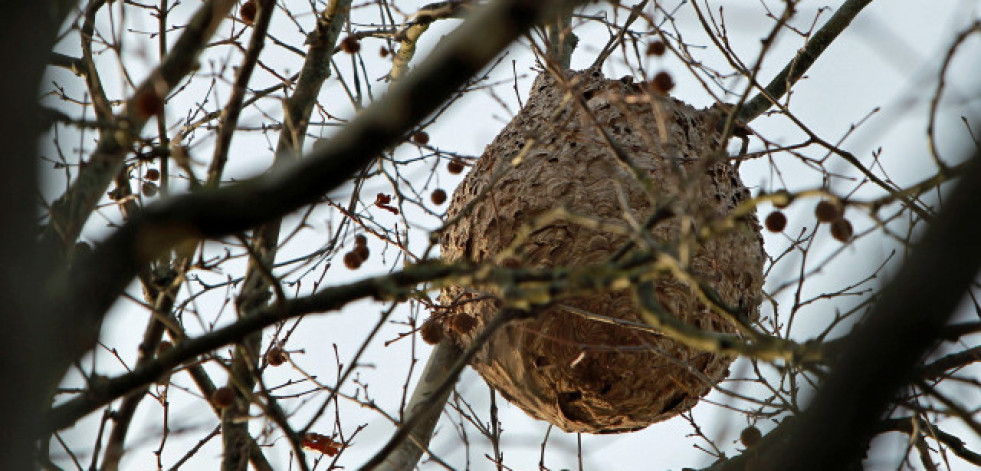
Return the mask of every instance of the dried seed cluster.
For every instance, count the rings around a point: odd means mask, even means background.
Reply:
[[[605,79],[597,69],[567,75],[561,82],[545,73],[537,79],[523,109],[495,138],[453,195],[446,219],[458,220],[443,233],[442,256],[448,261],[482,262],[510,245],[521,226],[558,207],[630,228],[625,213],[634,221],[647,221],[659,204],[669,201],[674,216],[655,225],[650,236],[662,243],[679,245],[685,237],[728,217],[750,194],[727,159],[717,157],[722,144],[716,125],[726,115],[718,108],[698,110],[653,91],[670,87]],[[662,335],[586,318],[576,313],[591,313],[641,323],[630,289],[593,293],[562,300],[530,320],[505,325],[477,354],[471,364],[503,396],[532,415],[568,431],[603,433],[637,430],[689,409],[725,375],[732,358],[692,349]],[[727,305],[750,321],[757,318],[763,280],[764,255],[759,225],[754,214],[734,219],[735,227],[699,243],[689,239],[688,273],[711,287]],[[605,263],[628,239],[623,235],[589,228],[561,219],[538,227],[503,266],[549,268]],[[498,286],[450,286],[440,293],[440,311],[423,328],[423,338],[447,338],[465,348],[506,302]],[[704,329],[732,333],[737,329],[704,305],[686,283],[667,275],[653,282],[657,299],[671,315]],[[651,184],[646,188],[611,149],[606,138],[612,139]],[[682,231],[682,221],[693,226]]]
[[[844,217],[844,204],[838,199],[831,200],[822,200],[815,205],[814,212],[815,216],[820,223],[829,223],[830,231],[832,237],[841,242],[849,242],[852,238],[854,234],[853,227],[850,221]],[[786,227],[788,221],[786,216],[782,211],[774,210],[765,218],[765,227],[772,232],[782,232]],[[774,205],[779,208],[785,208],[788,204]]]
[[[235,391],[230,387],[224,386],[215,390],[211,399],[215,407],[224,408],[231,406],[233,404],[235,397]]]
[[[343,260],[344,263],[347,268],[353,270],[359,269],[363,262],[367,260],[370,254],[370,251],[367,246],[367,238],[363,235],[360,234],[355,236],[355,247],[344,255]]]
[[[257,11],[257,3],[253,0],[249,0],[242,5],[239,10],[240,16],[243,22],[250,25],[254,23],[256,17]]]
[[[354,54],[359,52],[361,48],[360,40],[357,36],[348,35],[340,41],[339,48],[344,52],[350,54]]]
[[[452,159],[447,165],[447,170],[452,174],[457,174],[461,173],[464,169],[464,165],[461,161],[457,159]]]
[[[432,203],[438,206],[446,202],[447,196],[445,190],[438,188],[433,191],[431,195],[431,199]]]
[[[281,365],[285,363],[288,359],[287,354],[281,347],[277,346],[272,346],[266,353],[265,358],[267,363],[271,366],[276,367]]]

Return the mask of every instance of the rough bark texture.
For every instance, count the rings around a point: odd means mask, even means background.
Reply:
[[[512,242],[521,226],[557,207],[629,228],[625,214],[642,225],[659,206],[669,205],[674,215],[649,230],[654,240],[677,250],[692,275],[715,290],[725,303],[755,320],[762,292],[764,251],[755,214],[737,220],[735,228],[698,244],[693,236],[710,222],[726,218],[750,194],[725,156],[719,156],[717,124],[725,115],[717,107],[699,111],[677,100],[652,94],[628,79],[608,80],[597,70],[568,74],[568,89],[545,72],[536,80],[524,108],[495,139],[454,194],[447,221],[463,216],[444,233],[441,252],[446,260],[482,261],[499,253]],[[597,293],[565,300],[531,320],[507,325],[493,337],[471,364],[493,388],[530,414],[571,432],[610,433],[636,430],[688,410],[724,376],[733,358],[692,350],[664,336],[585,318],[562,306],[635,322],[641,322],[628,290]],[[622,235],[590,229],[562,219],[538,228],[506,263],[530,267],[579,266],[606,262],[628,239]],[[500,294],[453,285],[440,294],[445,309],[434,314],[448,337],[464,348],[502,305]],[[704,329],[734,333],[736,328],[703,305],[685,283],[666,275],[654,282],[659,300],[668,312]],[[654,186],[649,193],[615,154],[599,129],[604,130]],[[468,315],[477,321],[471,328],[466,321]],[[590,113],[577,103],[580,97]]]

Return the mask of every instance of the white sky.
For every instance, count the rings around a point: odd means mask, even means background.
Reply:
[[[862,13],[796,87],[790,109],[818,135],[835,142],[877,107],[882,108],[841,145],[867,163],[873,150],[880,148],[886,173],[901,184],[916,181],[934,172],[925,138],[926,112],[942,56],[955,34],[978,17],[979,3],[972,0],[877,0]],[[582,437],[585,470],[677,469],[708,465],[708,456],[693,447],[704,443],[688,436],[693,429],[680,417],[632,434]],[[506,82],[493,90],[510,109],[505,109],[485,91],[460,100],[428,130],[435,145],[477,156],[518,108],[511,84],[511,60],[523,77],[517,88],[526,98],[533,62],[526,45],[514,46],[493,76]],[[307,318],[286,347],[305,350],[291,358],[309,372],[331,385],[337,374],[334,345],[346,365],[386,305],[360,301],[341,312]],[[939,114],[938,143],[943,154],[958,157],[969,142],[960,116],[979,116],[981,106],[976,72],[981,69],[981,39],[970,40],[951,68],[949,88]],[[387,324],[364,360],[373,365],[357,374],[379,406],[391,413],[397,412],[414,346],[423,362],[430,347],[405,340],[384,348],[382,344],[407,328]],[[898,246],[876,235],[851,246],[807,283],[812,295],[864,279]],[[163,456],[166,467],[218,423],[216,417],[194,396],[171,386],[170,437]],[[499,399],[506,463],[518,470],[537,470],[545,425]],[[723,4],[731,43],[744,59],[753,58],[772,21],[761,16],[759,1],[711,1],[715,13]],[[339,414],[346,434],[362,423],[367,425],[340,463],[350,470],[359,467],[394,430],[377,414],[343,401]],[[161,405],[148,400],[142,404],[128,442],[132,444],[123,469],[155,469],[160,430]],[[778,155],[784,184],[774,179],[765,161],[748,162],[742,166],[742,178],[752,188],[795,190],[820,186],[815,174]],[[485,441],[471,427],[467,432],[473,448],[468,464],[453,426],[445,414],[431,448],[459,469],[494,469],[483,454],[490,452]],[[122,300],[106,323],[104,341],[132,363],[147,314]],[[738,432],[747,424],[743,418],[704,401],[692,412],[726,454],[736,453]],[[263,135],[257,132],[234,142],[232,175],[245,176],[261,171],[272,159]],[[701,107],[712,102],[674,58],[650,60],[649,70],[672,70],[677,84],[673,96]],[[576,436],[552,430],[545,464],[552,469],[576,469]],[[858,300],[844,300],[834,303],[817,303],[802,311],[798,334],[824,325],[836,309],[844,309]],[[606,31],[592,27],[579,30],[580,46],[573,58],[573,69],[587,66],[606,39]],[[801,38],[783,34],[762,69],[761,78],[766,82],[802,44]],[[487,421],[487,389],[477,375],[468,370],[457,389]],[[753,128],[776,142],[796,143],[802,135],[783,118],[754,121]],[[902,469],[903,437],[897,436],[867,463],[872,470]],[[320,95],[331,114],[350,117],[353,111],[335,77],[330,79]],[[383,271],[381,246],[371,246],[373,262],[355,273],[341,268],[330,271],[329,283],[343,283]],[[66,441],[82,449],[89,447],[101,414],[97,413],[63,435]],[[182,469],[215,470],[220,459],[220,441],[212,440]],[[678,23],[688,42],[708,45],[688,5],[677,12]],[[302,59],[269,44],[261,57],[269,64],[298,71]],[[416,62],[447,32],[460,23],[454,20],[437,23],[424,35]],[[786,234],[813,224],[810,204],[796,204],[786,211],[791,222]],[[272,34],[294,45],[303,43],[296,28],[277,11]],[[836,7],[839,2],[802,1],[795,26],[806,27],[821,6]],[[382,43],[371,39],[363,44],[370,78],[385,74],[374,52]],[[819,233],[811,257],[818,261],[841,247],[828,234]],[[981,440],[951,419],[943,423],[945,429],[961,436],[974,451],[981,451]],[[288,450],[281,441],[266,453],[271,462],[287,470]],[[304,236],[309,243],[322,244],[327,226],[322,217]],[[101,351],[97,360],[106,375],[122,371],[111,356]],[[267,369],[267,384],[299,376],[293,370]],[[766,234],[767,251],[772,254],[787,246],[786,236]],[[95,217],[85,237],[96,240],[106,233],[104,218]],[[794,274],[798,264],[775,268],[769,287]],[[729,70],[710,46],[699,59],[723,71]],[[965,404],[981,404],[981,391],[963,388],[958,398]],[[438,186],[450,190],[462,179],[440,169]],[[329,435],[335,432],[332,408],[314,430]],[[198,301],[199,308],[213,317],[221,306],[208,296]],[[80,88],[80,80],[55,70],[50,79]],[[608,62],[607,77],[618,77],[628,72],[613,58]],[[854,177],[858,172],[832,157],[830,168]],[[57,195],[62,181],[53,173],[45,196]],[[852,219],[857,232],[871,226],[871,221],[855,213]],[[261,125],[264,118],[253,112],[244,115],[242,125]],[[377,9],[355,10],[356,21],[371,21]],[[309,404],[297,413],[295,425],[303,425],[313,408]],[[258,71],[254,88],[273,84],[273,78]],[[177,18],[197,7],[199,2],[186,2],[173,13]],[[104,78],[111,93],[120,93],[118,76]],[[178,373],[172,382],[195,391],[187,376]],[[227,98],[227,88],[204,107],[212,110]],[[281,260],[303,252],[303,244],[284,249]],[[830,188],[844,193],[852,188],[848,182],[834,181]],[[420,219],[421,228],[435,228],[439,221],[432,217]],[[154,26],[145,18],[131,18],[133,28]],[[138,64],[139,41],[133,39],[130,60]],[[409,12],[425,2],[399,2],[398,6]],[[751,374],[742,362],[732,366],[734,374]],[[216,383],[224,382],[224,372],[210,367]],[[234,315],[228,306],[218,323],[228,322]],[[341,70],[349,69],[348,56],[337,57]],[[276,106],[263,105],[273,117],[282,116]],[[376,97],[384,90],[381,82],[371,83]],[[307,10],[306,2],[289,0],[285,3]],[[414,147],[404,146],[399,155],[419,153]],[[389,248],[384,254],[389,267],[395,252]],[[423,248],[425,238],[416,236],[414,248]],[[952,469],[970,469],[969,465],[954,461]],[[104,210],[105,217],[116,218],[115,210]],[[208,138],[199,156],[207,157]],[[72,43],[63,52],[78,53]],[[170,118],[177,122],[183,117],[176,111]],[[714,392],[708,400],[726,400]],[[777,10],[782,2],[766,1]],[[311,16],[299,17],[309,27]],[[326,396],[313,396],[315,406]],[[430,462],[422,469],[440,469]],[[761,206],[761,217],[770,210]]]

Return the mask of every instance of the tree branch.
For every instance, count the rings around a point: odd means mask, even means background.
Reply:
[[[624,272],[609,269],[602,275],[597,274],[596,266],[589,266],[573,271],[565,269],[546,270],[511,268],[489,265],[468,266],[433,262],[411,266],[401,271],[328,288],[311,295],[261,307],[232,323],[195,338],[182,340],[170,350],[122,375],[93,384],[85,393],[54,408],[41,420],[47,431],[68,427],[78,419],[141,386],[153,382],[182,364],[222,346],[236,342],[248,335],[285,320],[316,312],[320,313],[336,310],[358,299],[392,300],[407,297],[420,283],[435,282],[442,284],[461,281],[464,276],[471,285],[499,287],[507,283],[511,302],[537,303],[544,302],[545,297],[556,299],[586,291],[607,289],[624,279]],[[650,273],[652,257],[642,255],[623,262],[616,268],[633,269],[639,274]]]
[[[758,457],[761,470],[814,470],[845,469],[846,465],[860,461],[870,440],[877,432],[882,414],[898,389],[907,384],[918,371],[915,367],[944,334],[945,325],[981,266],[981,247],[976,243],[981,236],[981,219],[978,214],[981,203],[981,193],[975,190],[981,183],[981,155],[974,155],[961,181],[945,200],[945,207],[916,245],[909,260],[882,291],[881,299],[868,315],[842,342],[840,353],[830,365],[830,373],[807,410],[799,417],[787,419],[757,446],[740,456],[716,464],[709,469],[716,471],[742,470],[750,457]]]
[[[405,445],[411,435],[418,437],[417,433],[426,431],[430,426],[434,427],[440,411],[463,369],[496,331],[510,321],[521,317],[522,311],[506,307],[487,323],[462,354],[457,355],[451,365],[438,377],[428,379],[422,393],[439,400],[421,403],[416,406],[398,428],[396,432],[380,450],[360,468],[360,471],[372,471],[383,465],[397,449],[404,452],[401,456],[397,456],[381,469],[404,470],[413,468],[405,460],[415,454],[421,455],[421,450],[414,450],[411,445]],[[424,437],[426,441],[415,444],[417,447],[428,441],[432,431]],[[440,352],[442,356],[450,352]]]
[[[238,340],[249,334],[288,319],[315,312],[325,312],[339,309],[351,302],[362,298],[391,299],[408,294],[411,289],[420,283],[449,276],[467,273],[474,269],[440,264],[417,266],[388,275],[375,277],[344,285],[326,288],[322,291],[306,297],[290,300],[281,305],[266,306],[234,323],[195,338],[183,339],[170,350],[160,353],[156,358],[136,367],[130,372],[95,384],[83,394],[53,408],[41,421],[46,432],[69,427],[77,420],[116,399],[146,384],[154,382],[174,369],[198,356]]]
[[[932,362],[922,367],[920,373],[923,380],[932,380],[939,379],[948,374],[950,370],[962,368],[972,363],[981,362],[981,345],[965,350],[947,355]]]
[[[408,71],[410,62],[415,55],[417,43],[422,34],[427,31],[431,23],[437,20],[449,18],[464,18],[463,14],[469,12],[472,8],[472,0],[456,0],[436,3],[425,5],[410,19],[396,37],[399,41],[399,49],[393,53],[392,66],[388,76],[390,80],[395,81],[404,76]]]
[[[222,110],[212,160],[208,170],[207,179],[208,186],[217,186],[223,172],[232,138],[238,124],[248,86],[260,54],[264,47],[267,33],[275,3],[263,0],[259,4],[249,44],[241,64],[238,69],[231,95]]]
[[[286,100],[284,126],[280,133],[272,165],[280,165],[299,155],[311,114],[324,81],[330,76],[330,59],[342,27],[348,20],[352,0],[331,0],[317,20],[316,30],[310,35],[310,44],[294,93]],[[255,384],[254,373],[258,364],[258,353],[261,348],[260,332],[256,331],[243,339],[234,351],[229,382],[236,383],[236,399],[232,406],[222,410],[223,470],[234,470],[244,466],[248,445],[252,441],[247,424],[239,418],[248,415],[249,402],[248,398]],[[275,264],[282,220],[276,218],[256,230],[252,239],[252,251],[242,288],[236,300],[236,310],[239,317],[247,316],[268,301],[270,290],[279,287],[269,268]],[[211,186],[217,186],[227,155],[227,145],[236,124],[223,122],[222,128],[228,135],[224,146],[216,147],[212,168],[214,172],[209,171],[208,179]],[[276,2],[268,0],[260,3],[258,27],[268,25],[268,19],[262,16],[270,16]],[[307,470],[305,458],[295,436],[288,436],[301,470]]]
[[[403,441],[392,449],[382,463],[376,468],[380,471],[412,471],[430,442],[444,406],[453,388],[439,389],[441,381],[451,374],[454,361],[463,353],[454,345],[444,339],[433,349],[408,402],[405,409],[410,415],[421,414],[420,418],[408,432],[410,438]]]
[[[167,94],[192,70],[200,53],[234,4],[235,0],[211,0],[202,6],[192,19],[166,58],[137,89],[127,101],[121,118],[128,126],[128,132],[106,133],[70,188],[51,206],[49,222],[44,235],[45,247],[60,247],[64,250],[73,245],[86,221],[113,178],[118,172],[132,144],[148,120],[155,114],[154,103],[162,103]]]
[[[824,51],[851,22],[872,0],[847,0],[835,12],[819,31],[812,36],[801,52],[790,61],[766,87],[739,109],[737,116],[737,123],[749,123],[761,115],[774,104],[783,98],[788,91],[807,71]]]
[[[4,228],[0,233],[0,258],[5,266],[0,271],[0,316],[5,320],[0,338],[0,373],[5,384],[0,393],[0,469],[35,469],[32,458],[38,429],[37,414],[49,405],[51,391],[63,370],[58,350],[63,341],[70,339],[71,326],[62,322],[61,313],[45,310],[44,299],[39,295],[44,277],[44,267],[50,266],[54,257],[37,247],[37,212],[39,139],[42,131],[39,115],[39,89],[44,71],[59,28],[75,2],[60,0],[32,2],[6,2],[0,17],[0,63],[9,71],[0,75],[0,99],[8,111],[0,114],[0,141],[3,145],[4,165],[0,189],[0,212],[4,219]]]
[[[274,170],[263,176],[221,189],[206,189],[191,195],[178,196],[147,207],[102,243],[89,255],[78,257],[68,271],[52,273],[47,284],[51,311],[69,313],[75,328],[76,341],[68,347],[61,364],[65,367],[94,345],[104,314],[143,264],[178,244],[223,236],[247,229],[319,200],[324,193],[336,189],[376,157],[383,149],[398,142],[406,132],[432,112],[539,18],[565,3],[558,0],[530,2],[526,0],[502,0],[486,6],[448,36],[444,47],[436,51],[413,72],[391,88],[390,92],[369,107],[324,146],[296,164]]]
[[[957,436],[944,431],[933,425],[917,417],[887,419],[881,423],[881,431],[898,431],[911,435],[918,432],[925,436],[929,437],[947,446],[956,455],[967,461],[976,465],[981,466],[981,453],[976,452],[967,447],[964,441]],[[914,428],[914,421],[918,423]]]

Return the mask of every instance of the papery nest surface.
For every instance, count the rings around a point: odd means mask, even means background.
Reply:
[[[595,69],[569,73],[560,81],[545,71],[536,80],[524,107],[491,143],[453,195],[446,221],[453,221],[442,234],[442,256],[446,261],[493,262],[510,266],[536,268],[577,267],[607,263],[660,206],[673,213],[649,230],[649,241],[672,255],[692,280],[705,284],[747,324],[757,318],[763,280],[764,251],[755,212],[735,217],[731,211],[750,196],[720,143],[724,113],[720,107],[698,110],[682,102],[656,93],[628,78],[611,81]],[[472,361],[473,368],[504,397],[533,416],[571,432],[613,433],[640,429],[690,409],[725,375],[734,358],[692,349],[659,333],[591,318],[593,313],[631,323],[642,323],[630,289],[590,293],[557,301],[532,319],[508,324],[495,333]],[[508,302],[496,287],[450,286],[440,292],[440,306],[430,321],[439,323],[445,336],[465,348],[485,324]],[[653,282],[657,300],[670,315],[706,330],[736,334],[737,327],[707,307],[685,281],[664,273]],[[534,229],[507,259],[496,257],[511,245],[522,226]],[[558,207],[576,216],[533,225]],[[729,228],[699,239],[700,231],[729,220]],[[578,217],[601,222],[613,231],[586,227]],[[636,171],[647,177],[647,191]],[[614,149],[631,162],[626,165]]]

